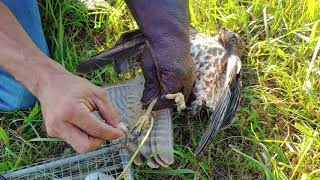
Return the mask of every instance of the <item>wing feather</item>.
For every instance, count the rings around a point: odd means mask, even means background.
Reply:
[[[221,128],[223,124],[227,124],[227,121],[230,121],[231,117],[231,115],[236,112],[235,111],[233,105],[238,103],[238,99],[239,93],[237,92],[233,92],[234,88],[236,88],[236,81],[234,84],[234,78],[236,78],[238,70],[240,65],[236,56],[232,55],[228,58],[226,73],[226,78],[225,82],[220,98],[217,103],[210,118],[210,121],[208,126],[200,141],[200,142],[195,152],[195,156],[198,157],[200,154],[212,140],[217,134]]]
[[[226,113],[230,99],[230,92],[227,91],[230,91],[226,89],[223,93],[221,98],[218,102],[210,118],[210,122],[204,134],[203,134],[199,144],[196,150],[195,155],[197,158],[200,154],[206,147],[211,141],[213,137],[217,135],[217,134],[220,129],[222,123],[222,119],[223,119]]]
[[[231,86],[231,100],[229,103],[225,118],[224,119],[221,125],[221,129],[225,129],[227,128],[233,123],[235,114],[240,103],[240,97],[241,93],[240,84],[240,79],[238,74],[237,77],[232,81]]]
[[[114,46],[91,57],[86,61],[81,63],[77,66],[76,71],[82,73],[88,73],[99,69],[109,64],[112,64],[115,60],[118,68],[122,65],[128,64],[129,59],[133,57],[137,56],[140,54],[142,54],[142,50],[145,44],[145,39],[142,33],[138,30],[136,31],[131,31],[123,34]],[[119,70],[115,69],[117,70],[119,74]]]

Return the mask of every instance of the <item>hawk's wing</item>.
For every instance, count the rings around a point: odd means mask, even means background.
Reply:
[[[145,45],[145,39],[142,33],[138,30],[133,30],[123,34],[113,47],[107,50],[103,51],[98,54],[91,57],[87,59],[87,61],[81,63],[77,66],[76,71],[82,73],[86,73],[94,71],[114,62],[115,62],[115,70],[118,74],[122,72],[126,69],[131,67],[129,66],[142,59],[140,58],[143,49]]]
[[[228,127],[233,123],[235,114],[239,105],[240,101],[241,89],[240,90],[241,86],[240,74],[237,74],[232,81],[230,87],[231,85],[230,92],[231,90],[231,95],[230,100],[226,113],[224,120],[223,120],[221,125],[221,129],[224,129]]]
[[[239,76],[241,65],[239,58],[233,55],[232,55],[227,59],[226,78],[223,87],[221,91],[221,95],[218,101],[213,110],[208,127],[205,131],[196,150],[195,155],[198,156],[212,140],[214,136],[216,136],[219,130],[228,126],[231,124],[238,106],[240,99],[240,81]]]

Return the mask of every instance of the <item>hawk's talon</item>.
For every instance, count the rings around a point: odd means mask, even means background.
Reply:
[[[131,131],[131,133],[133,137],[131,138],[133,142],[134,141],[137,140],[139,136],[140,136],[143,131],[144,128],[147,122],[148,124],[151,120],[152,116],[151,112],[156,103],[158,98],[155,98],[150,104],[147,109],[145,114],[140,117],[136,123]]]
[[[150,115],[151,114],[147,113],[145,114],[139,118],[137,122],[134,126],[134,127],[131,132],[131,133],[133,136],[133,141],[137,139],[141,134],[141,133],[143,130],[147,122],[148,123],[150,119],[149,115],[150,117]]]
[[[134,141],[138,140],[139,136],[141,135],[141,131],[137,130],[132,130],[131,134],[132,134],[130,137],[130,141],[132,142],[136,142]]]
[[[180,112],[186,108],[184,95],[183,94],[179,92],[180,93],[172,94],[167,94],[163,96],[167,99],[174,99],[177,107],[177,111]]]

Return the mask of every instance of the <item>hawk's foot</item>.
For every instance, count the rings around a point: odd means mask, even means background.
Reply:
[[[177,111],[180,112],[186,108],[185,99],[183,94],[179,92],[180,93],[172,94],[167,94],[162,96],[162,98],[170,99],[174,99],[177,107]]]

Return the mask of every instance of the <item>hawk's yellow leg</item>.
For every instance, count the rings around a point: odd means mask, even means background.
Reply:
[[[138,138],[141,133],[143,130],[146,124],[150,122],[150,118],[152,118],[152,113],[151,115],[152,110],[156,103],[158,98],[155,98],[149,105],[147,109],[145,114],[140,117],[134,126],[134,127],[132,131],[132,133],[134,137],[134,139]]]
[[[140,134],[143,130],[146,124],[149,123],[151,115],[151,112],[153,108],[157,101],[157,98],[153,100],[148,107],[146,113],[138,119],[132,131],[133,137],[134,135],[134,139],[138,138]],[[177,111],[180,112],[184,109],[186,108],[184,96],[181,92],[174,94],[168,94],[164,95],[164,98],[169,99],[174,99],[177,107]]]
[[[123,171],[116,180],[123,179],[127,173],[129,169],[129,168],[138,154],[142,148],[144,144],[150,135],[153,127],[154,120],[152,116],[151,117],[151,112],[153,108],[157,101],[157,98],[150,103],[150,104],[145,114],[139,118],[138,123],[137,121],[137,126],[141,127],[140,132],[142,129],[144,127],[140,125],[143,124],[143,125],[149,121],[150,121],[150,126],[145,136],[142,140],[138,147],[130,159],[126,167]]]

